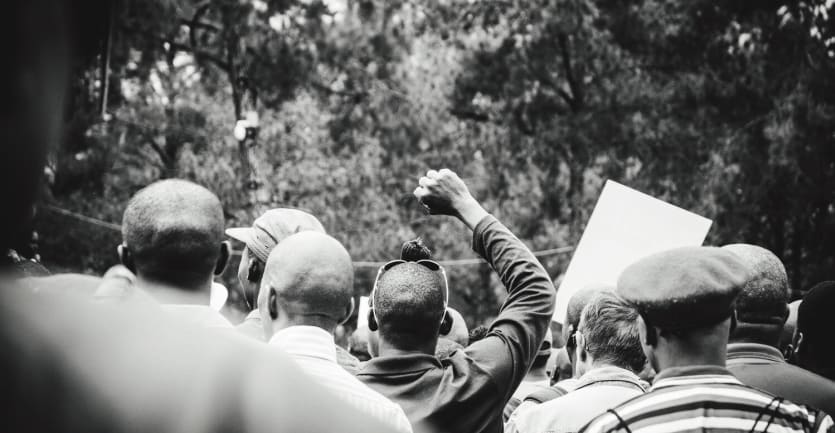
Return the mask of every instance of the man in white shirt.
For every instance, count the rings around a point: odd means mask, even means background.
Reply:
[[[646,363],[638,329],[638,312],[612,292],[603,291],[596,294],[582,310],[578,327],[574,335],[576,342],[575,377],[579,377],[575,389],[560,397],[526,409],[522,408],[515,413],[505,427],[507,433],[564,433],[577,432],[593,418],[609,409],[643,393],[648,385],[637,376]]]
[[[168,311],[182,320],[206,327],[232,329],[232,324],[215,309],[210,306],[213,278],[223,272],[229,257],[229,244],[223,241],[224,216],[221,204],[217,196],[207,189],[190,181],[175,179],[169,179],[156,182],[142,189],[131,198],[123,214],[122,227],[123,242],[117,249],[120,260],[136,277],[132,288],[123,294],[128,297],[137,291],[148,295],[162,305],[163,310]]]
[[[335,328],[350,317],[354,306],[353,295],[353,268],[350,255],[336,239],[322,233],[307,231],[291,235],[275,246],[267,259],[258,300],[258,304],[269,345],[279,348],[294,358],[309,376],[323,385],[333,394],[349,403],[361,413],[388,424],[396,432],[412,432],[411,426],[402,408],[362,383],[338,364],[334,336]]]

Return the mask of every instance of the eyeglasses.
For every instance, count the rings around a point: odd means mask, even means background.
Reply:
[[[385,264],[379,268],[377,275],[375,279],[371,294],[369,298],[369,304],[371,304],[378,285],[379,280],[384,273],[397,266],[406,263],[415,263],[424,267],[434,272],[439,272],[443,278],[444,302],[444,308],[447,308],[449,296],[448,281],[444,268],[437,262],[430,260],[421,260],[414,262],[408,262],[404,260],[394,260]]]

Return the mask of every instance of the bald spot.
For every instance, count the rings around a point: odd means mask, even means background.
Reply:
[[[278,244],[269,255],[265,269],[263,280],[266,286],[276,291],[282,305],[288,313],[302,316],[323,315],[335,320],[345,319],[346,307],[350,304],[353,294],[353,268],[350,255],[339,241],[323,233],[308,231],[291,235]]]
[[[129,202],[123,215],[122,226],[123,240],[133,254],[138,274],[148,278],[177,286],[187,286],[212,277],[223,239],[224,217],[220,201],[210,190],[186,180],[170,179],[156,182],[137,192]]]
[[[789,298],[788,281],[785,267],[778,257],[769,250],[755,245],[745,244],[733,244],[722,247],[737,256],[749,270],[750,277],[742,288],[736,302],[737,313],[740,321],[749,323],[782,325],[785,316]]]

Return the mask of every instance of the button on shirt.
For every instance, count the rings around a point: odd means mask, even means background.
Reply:
[[[587,433],[608,432],[661,433],[719,431],[726,432],[794,432],[823,433],[833,426],[832,419],[821,411],[797,404],[744,385],[725,368],[716,366],[689,366],[666,369],[657,375],[655,382],[648,393],[632,399],[592,420],[582,431]]]
[[[529,408],[520,408],[511,418],[504,429],[508,433],[518,432],[523,433],[563,433],[576,432],[598,415],[630,399],[643,394],[648,385],[632,372],[613,366],[594,368],[587,372],[578,380],[576,389],[561,397]]]
[[[727,368],[744,384],[766,391],[777,396],[783,397],[797,403],[805,404],[823,410],[831,416],[835,416],[835,383],[824,377],[788,363],[784,359],[781,353],[774,347],[761,344],[747,343],[733,343],[728,345],[727,358]]]
[[[334,340],[332,335],[321,328],[310,326],[292,326],[278,332],[270,339],[269,344],[279,348],[296,360],[305,372],[312,378],[366,415],[371,416],[390,425],[394,432],[412,432],[412,428],[402,408],[362,383],[338,364]],[[338,426],[333,427],[338,431]]]

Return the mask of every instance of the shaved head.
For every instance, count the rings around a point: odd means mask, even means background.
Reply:
[[[345,319],[352,311],[345,311],[351,305],[353,297],[353,267],[350,255],[339,241],[323,233],[308,231],[291,235],[275,246],[269,255],[265,268],[262,283],[267,290],[261,290],[261,297],[270,297],[270,292],[274,292],[281,309],[294,320],[302,323],[309,317],[334,321],[334,327]],[[263,298],[261,304],[268,300]]]
[[[788,280],[784,265],[777,256],[767,249],[755,245],[745,244],[733,244],[722,247],[736,255],[749,269],[749,277],[736,300],[736,308],[739,321],[754,324],[779,325],[781,328],[787,317],[789,296]]]
[[[374,312],[381,336],[388,341],[403,348],[409,348],[420,345],[437,338],[445,310],[444,276],[417,263],[408,262],[397,265],[386,271],[379,278],[372,300]]]
[[[196,286],[212,278],[220,255],[224,224],[223,210],[219,200],[209,189],[185,180],[170,179],[156,182],[142,189],[133,196],[124,212],[122,223],[123,242],[130,252],[135,272],[142,277],[152,281],[186,289]]]

